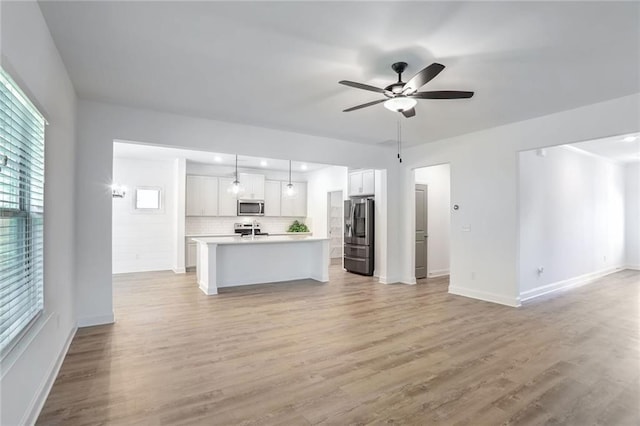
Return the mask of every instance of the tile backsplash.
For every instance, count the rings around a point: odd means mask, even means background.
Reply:
[[[186,217],[185,230],[185,235],[200,235],[229,234],[234,232],[234,224],[244,222],[249,223],[255,218],[247,217],[200,217],[191,216]],[[268,233],[279,233],[286,232],[295,219],[301,222],[305,222],[305,218],[285,217],[256,217],[257,222],[261,225],[261,231]]]

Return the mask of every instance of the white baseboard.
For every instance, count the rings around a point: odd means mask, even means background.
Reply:
[[[218,294],[217,289],[214,289],[214,291],[209,291],[209,288],[207,283],[205,282],[199,282],[199,288],[204,294],[209,296],[212,295],[216,295]]]
[[[186,273],[186,268],[182,267],[184,268],[173,268],[172,271],[176,274],[182,274]]]
[[[624,265],[626,266],[622,269],[640,270],[640,265]]]
[[[559,281],[541,286],[535,288],[521,293],[520,296],[521,301],[526,301],[545,295],[556,292],[570,289],[585,285],[605,276],[623,269],[625,267],[614,267],[585,274],[565,280]]]
[[[383,276],[379,277],[379,283],[384,284],[397,284],[395,283],[411,285],[417,284],[416,283],[415,277],[403,278],[390,277],[386,276]]]
[[[450,270],[448,269],[440,269],[438,270],[433,270],[428,272],[428,276],[429,278],[433,278],[450,275]]]
[[[77,325],[79,328],[99,325],[110,324],[115,322],[113,311],[110,315],[106,315],[90,317],[78,318]]]
[[[57,357],[52,363],[49,369],[49,374],[42,382],[37,393],[31,402],[25,414],[25,417],[20,424],[31,425],[35,424],[51,390],[57,376],[77,330],[77,326],[70,330],[62,350]]]
[[[415,277],[406,277],[402,279],[401,278],[400,283],[410,285],[415,285],[417,282]]]
[[[448,293],[471,298],[495,303],[513,307],[521,307],[520,298],[516,297],[511,297],[503,295],[457,286],[449,286]]]
[[[398,277],[390,276],[380,276],[379,278],[379,282],[383,284],[392,284],[397,283],[401,281]]]

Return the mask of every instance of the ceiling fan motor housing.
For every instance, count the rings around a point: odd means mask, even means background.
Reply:
[[[391,67],[396,73],[401,74],[405,71],[405,70],[408,64],[405,62],[397,62],[393,64],[392,65]]]
[[[398,81],[389,85],[385,87],[385,96],[390,98],[394,95],[400,94],[404,87],[405,83],[401,79],[401,75],[406,68],[408,64],[405,62],[397,62],[392,64],[391,68],[398,74]]]

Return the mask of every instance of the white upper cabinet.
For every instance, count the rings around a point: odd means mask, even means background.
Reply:
[[[264,195],[265,209],[265,216],[276,216],[276,217],[281,215],[281,181],[273,181],[265,180],[265,191]]]
[[[288,195],[287,188],[288,182],[281,182],[281,216],[292,217],[306,217],[307,213],[307,184],[304,182],[292,182],[294,190],[292,195]]]
[[[222,178],[218,178],[219,183],[218,200],[218,212],[219,216],[237,216],[237,195],[229,191],[229,189],[233,183],[234,178]]]
[[[186,216],[218,216],[218,177],[188,175],[186,178]]]
[[[245,200],[265,200],[265,176],[258,174],[240,173],[238,177],[239,177],[240,184],[242,191],[238,197]]]
[[[279,181],[265,180],[264,175],[242,173],[237,176],[240,183],[240,194],[235,194],[229,190],[232,186],[234,177],[218,177],[187,175],[186,184],[186,216],[237,216],[237,200],[264,200],[265,206],[265,216],[272,217],[307,217],[307,182],[292,182],[294,186],[294,193],[290,196],[287,191],[287,181]]]
[[[363,195],[374,195],[375,183],[374,185],[375,179],[374,170],[366,170],[362,172],[363,178],[363,182],[362,186],[363,190]]]
[[[349,196],[365,196],[374,195],[375,185],[374,183],[375,179],[374,170],[363,170],[349,173]]]

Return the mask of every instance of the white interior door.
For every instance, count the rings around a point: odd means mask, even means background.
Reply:
[[[416,184],[415,189],[416,219],[415,226],[415,275],[416,279],[427,277],[427,240],[428,236],[427,229],[427,185]]]

